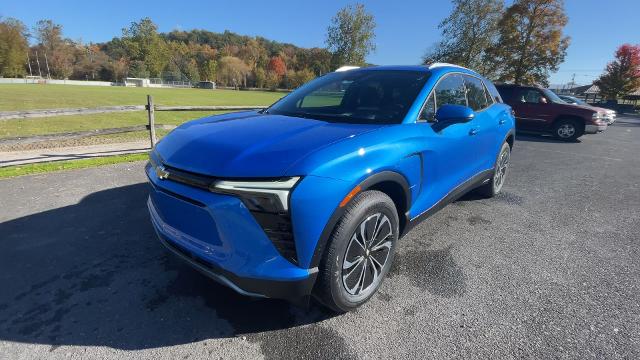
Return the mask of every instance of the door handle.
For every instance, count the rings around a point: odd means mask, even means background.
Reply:
[[[469,134],[471,136],[473,136],[477,134],[478,133],[478,129],[474,128],[472,129],[470,129]]]
[[[506,119],[502,118],[501,118],[498,123],[500,125],[502,125],[506,123]]]

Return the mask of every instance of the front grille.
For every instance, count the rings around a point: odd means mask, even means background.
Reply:
[[[167,179],[202,189],[209,190],[209,186],[214,182],[215,178],[203,175],[201,175],[181,170],[175,168],[167,165],[163,165],[164,169],[168,174]]]

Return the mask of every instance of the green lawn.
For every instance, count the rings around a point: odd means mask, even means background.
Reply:
[[[177,106],[182,105],[270,105],[285,94],[281,92],[247,91],[221,90],[187,89],[143,88],[64,85],[12,84],[0,84],[0,111],[61,108],[91,107],[121,105],[141,105],[146,104],[146,95],[153,95],[155,105]]]
[[[186,105],[270,105],[285,94],[280,92],[186,89],[170,89],[57,85],[17,84],[0,84],[0,111],[60,108],[91,107],[115,105],[144,105],[147,93],[153,95],[155,104],[171,106]],[[0,120],[0,138],[7,137],[25,136],[141,125],[148,123],[146,112],[135,112],[115,113],[8,120]],[[179,124],[189,120],[221,112],[192,111],[188,112],[163,112],[157,111],[156,116],[156,124]]]
[[[148,124],[148,117],[146,112],[132,112],[63,116],[43,118],[17,119],[0,121],[0,138],[26,136],[69,132],[124,127]],[[159,111],[155,113],[156,124],[166,124],[177,125],[189,120],[195,119],[224,112],[190,111]]]
[[[268,106],[286,94],[280,92],[186,89],[137,88],[60,85],[11,84],[0,84],[0,111],[63,108],[91,107],[118,105],[142,105],[146,103],[146,94],[153,95],[155,104],[168,106],[191,105],[252,105]],[[27,136],[143,125],[148,123],[147,112],[132,112],[8,120],[0,120],[0,138]],[[60,170],[89,167],[120,162],[143,160],[147,154],[137,154],[99,158],[17,166],[0,168],[0,178]],[[149,138],[147,131],[137,131],[128,133],[94,136],[51,144],[41,144],[41,146],[64,146],[111,142],[123,142]],[[173,112],[157,111],[156,116],[156,124],[177,125],[189,120],[224,112],[190,111],[177,111]],[[158,130],[158,137],[166,135],[167,130]]]
[[[0,167],[0,179],[5,178],[42,173],[65,170],[77,169],[127,162],[140,161],[148,159],[148,153],[139,153],[137,154],[129,154],[87,159],[52,162],[30,164],[4,167]]]

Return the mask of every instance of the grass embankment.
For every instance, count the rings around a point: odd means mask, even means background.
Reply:
[[[125,162],[129,162],[140,161],[148,159],[148,153],[129,154],[95,158],[86,159],[51,162],[30,164],[4,167],[0,167],[0,179],[26,175],[38,174],[64,170],[79,169]]]

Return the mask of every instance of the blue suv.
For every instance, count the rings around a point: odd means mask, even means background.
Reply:
[[[354,309],[368,300],[380,286],[391,265],[399,238],[418,222],[475,187],[486,196],[495,196],[502,188],[514,139],[514,119],[511,108],[504,104],[492,83],[469,69],[447,64],[434,64],[430,66],[385,66],[337,71],[311,81],[264,110],[232,113],[199,119],[182,124],[159,142],[152,152],[146,170],[151,187],[148,206],[153,224],[162,243],[198,270],[242,294],[258,297],[283,298],[296,302],[312,296],[333,310],[343,312]]]

